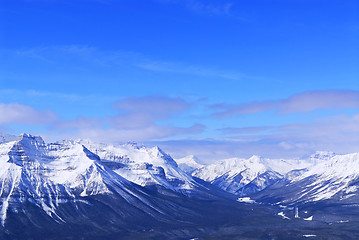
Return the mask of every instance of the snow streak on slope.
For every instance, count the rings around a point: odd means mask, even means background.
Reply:
[[[0,167],[1,165],[0,171],[1,187],[0,192],[1,210],[0,214],[1,222],[2,226],[4,226],[5,222],[10,199],[12,194],[13,194],[14,188],[18,183],[20,179],[21,173],[21,167],[15,165],[7,162],[9,158],[8,154],[13,146],[14,142],[2,144],[0,146]]]

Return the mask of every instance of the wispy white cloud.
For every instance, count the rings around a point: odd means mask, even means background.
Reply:
[[[110,125],[117,128],[136,128],[147,127],[152,125],[156,123],[156,121],[164,120],[168,119],[174,115],[179,114],[184,111],[189,109],[192,105],[180,98],[173,98],[161,96],[148,96],[146,97],[131,97],[125,98],[115,103],[115,107],[120,112],[115,116],[108,118]]]
[[[108,117],[108,120],[112,129],[110,133],[116,132],[115,136],[121,136],[121,139],[128,136],[132,140],[137,140],[133,138],[136,138],[142,141],[143,140],[156,139],[168,137],[172,137],[178,135],[195,134],[202,133],[204,126],[199,124],[195,124],[189,127],[164,126],[158,123],[159,121],[171,119],[190,109],[192,105],[186,101],[180,98],[176,98],[161,96],[147,96],[145,97],[127,97],[115,103],[115,107],[119,112],[116,116]]]
[[[277,158],[298,158],[313,153],[318,150],[325,151],[333,151],[340,154],[359,152],[359,114],[353,116],[341,115],[319,118],[315,122],[304,124],[295,124],[279,126],[274,126],[246,128],[231,129],[224,129],[228,135],[212,139],[189,139],[166,141],[156,141],[151,143],[159,145],[164,149],[170,152],[176,157],[182,157],[187,155],[194,154],[200,158],[204,162],[209,162],[221,159],[233,157],[249,157],[252,155],[259,155],[264,157]],[[253,130],[256,134],[250,134]]]
[[[176,5],[184,7],[187,11],[190,11],[200,15],[215,16],[235,17],[236,16],[233,12],[233,7],[235,3],[235,1],[225,1],[221,0],[215,1],[211,1],[189,0],[184,0],[180,1],[174,0],[155,0],[158,2],[165,4],[176,4]]]
[[[52,127],[55,129],[71,129],[75,130],[80,129],[88,129],[102,126],[105,124],[104,123],[101,119],[82,117],[80,116],[75,119],[69,120],[64,120],[56,122]]]
[[[81,102],[95,104],[100,100],[107,102],[112,102],[119,98],[116,96],[107,95],[99,94],[82,94],[84,95],[78,94],[68,93],[49,91],[42,91],[31,89],[24,90],[14,89],[0,89],[0,95],[7,99],[11,99],[14,101],[18,101],[26,99],[32,99],[32,100],[36,99],[40,101],[46,100],[49,101],[50,99],[57,102],[62,101],[71,102],[69,103]]]
[[[31,125],[46,124],[54,121],[58,118],[54,112],[47,110],[38,110],[28,106],[16,103],[8,104],[0,103],[0,125],[5,124],[13,123],[20,124],[33,124]]]
[[[51,46],[47,46],[35,47],[26,49],[12,50],[1,49],[0,53],[14,56],[20,58],[31,58],[37,60],[43,61],[49,63],[57,63],[59,58],[71,58],[72,61],[81,59],[80,60],[99,65],[103,65],[107,62],[106,57],[106,52],[102,52],[95,48],[90,46],[84,45],[55,45]]]
[[[68,67],[81,70],[81,63],[88,64],[99,67],[107,67],[130,66],[149,71],[158,72],[162,72],[182,74],[206,77],[215,77],[225,79],[236,80],[241,79],[246,76],[240,72],[232,70],[215,68],[215,66],[203,66],[200,64],[181,62],[174,60],[163,60],[155,59],[150,56],[146,56],[140,53],[131,52],[118,50],[106,51],[89,46],[83,45],[61,45],[57,46],[36,47],[30,49],[16,50],[17,51],[0,49],[0,56],[6,57],[27,58],[46,63],[55,65],[60,61],[64,63],[69,62],[73,63],[77,61],[78,64],[74,64]]]
[[[261,101],[242,104],[219,104],[211,106],[212,109],[218,111],[212,116],[223,118],[231,117],[237,115],[243,115],[269,111],[274,111],[280,114],[285,114],[302,112],[306,112],[323,109],[331,109],[352,108],[359,109],[359,91],[341,90],[328,90],[326,91],[310,91],[297,94],[286,99],[269,101]]]
[[[237,146],[232,149],[225,148],[220,144],[216,147],[219,149],[226,149],[226,154],[222,157],[238,154],[242,154],[242,156],[249,156],[244,152],[247,151],[252,154],[256,154],[269,157],[296,157],[313,152],[317,150],[333,151],[341,153],[359,152],[359,114],[351,115],[340,114],[340,115],[327,116],[316,118],[312,123],[298,123],[275,126],[252,127],[238,128],[230,128],[220,129],[225,140],[218,140],[219,143],[226,141],[230,146]]]
[[[232,127],[228,127],[219,129],[220,133],[224,135],[232,135],[251,134],[262,134],[267,131],[269,131],[273,129],[273,127],[263,126],[259,126],[261,127],[242,127],[238,128]]]
[[[126,97],[112,104],[113,109],[118,113],[115,115],[109,116],[109,115],[96,118],[78,116],[73,119],[64,119],[56,115],[53,111],[47,110],[39,110],[29,106],[15,103],[11,104],[0,103],[0,126],[2,129],[9,124],[17,124],[40,125],[43,132],[48,133],[45,135],[56,135],[62,138],[76,138],[80,137],[101,139],[107,142],[111,140],[116,141],[125,141],[132,140],[139,141],[169,138],[180,135],[190,135],[202,133],[204,129],[204,125],[194,123],[190,126],[182,127],[176,126],[169,123],[160,123],[160,121],[169,121],[192,108],[193,105],[181,98],[176,97],[154,96],[148,96],[144,97]],[[32,96],[40,97],[47,96],[48,92],[25,91]],[[83,99],[79,96],[64,95],[58,94],[61,99]],[[12,90],[1,90],[5,94],[14,93]]]
[[[97,141],[106,142],[116,142],[139,141],[147,141],[159,139],[181,135],[189,135],[198,134],[202,132],[205,126],[198,124],[196,124],[189,127],[162,126],[154,124],[150,125],[138,128],[118,128],[102,129],[98,128],[82,129],[75,135],[80,137],[93,139]]]
[[[177,98],[161,96],[147,96],[145,97],[128,97],[119,101],[114,105],[119,109],[124,110],[132,112],[133,111],[146,112],[162,116],[166,116],[183,111],[191,107],[191,105],[182,98]]]
[[[296,122],[277,126],[253,126],[221,128],[216,139],[196,139],[207,129],[201,122],[206,119],[193,118],[184,126],[175,126],[180,118],[184,116],[190,116],[198,103],[191,102],[179,97],[153,96],[144,97],[125,97],[111,104],[116,113],[98,118],[78,117],[68,120],[60,119],[54,112],[47,110],[41,110],[25,105],[0,103],[0,127],[3,128],[12,123],[19,124],[42,125],[46,134],[63,138],[91,138],[97,141],[112,142],[140,141],[152,144],[158,144],[177,156],[183,156],[187,154],[195,154],[206,160],[237,156],[245,157],[252,154],[262,155],[268,157],[297,157],[318,150],[327,150],[345,153],[359,151],[359,114],[353,115],[344,114],[318,117],[307,123]],[[247,104],[245,109],[241,106],[240,114],[248,114],[263,111],[273,110],[281,114],[312,111],[320,109],[353,108],[350,112],[359,108],[358,97],[358,92],[354,91],[315,91],[298,94],[283,100],[259,103],[253,108],[252,104]],[[34,91],[30,94],[41,95],[44,93]],[[222,111],[228,109],[222,106],[216,106]],[[237,114],[232,112],[229,116]],[[184,139],[176,141],[172,139]],[[210,121],[219,121],[214,119]]]
[[[200,76],[209,77],[215,77],[224,79],[235,80],[239,80],[245,77],[244,75],[238,72],[232,71],[221,70],[213,68],[196,66],[192,65],[187,65],[182,63],[158,61],[147,61],[140,63],[136,64],[136,66],[146,70],[158,72],[178,73],[183,74]]]
[[[111,142],[142,141],[169,138],[180,135],[195,135],[203,132],[204,126],[200,124],[194,124],[188,127],[180,127],[168,124],[160,124],[159,121],[171,119],[190,109],[193,105],[180,98],[167,97],[163,96],[147,96],[145,97],[130,97],[124,98],[114,103],[113,106],[118,112],[116,115],[104,117],[105,120],[81,117],[71,120],[67,120],[57,121],[53,126],[54,129],[60,132],[61,136],[73,138],[90,138],[98,141]]]

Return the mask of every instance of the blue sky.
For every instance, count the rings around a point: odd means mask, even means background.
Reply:
[[[19,134],[23,132],[42,135],[50,141],[66,138],[90,138],[97,141],[114,142],[138,141],[150,145],[158,144],[176,157],[194,153],[205,161],[218,158],[257,154],[270,157],[298,157],[316,150],[330,150],[343,153],[359,151],[359,1],[259,0],[246,1],[152,0],[117,0],[0,0],[0,130],[6,133]]]

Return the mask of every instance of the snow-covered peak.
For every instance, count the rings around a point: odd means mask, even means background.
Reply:
[[[7,216],[8,207],[14,202],[30,201],[40,207],[51,217],[57,216],[55,211],[60,201],[75,201],[75,195],[85,196],[110,193],[107,183],[115,182],[117,185],[127,181],[111,171],[107,172],[104,165],[102,165],[98,156],[79,143],[67,142],[60,144],[46,144],[41,137],[32,136],[28,134],[22,134],[17,141],[0,144],[0,187],[1,191],[0,206],[0,219],[3,226]],[[17,207],[23,206],[18,203]]]
[[[184,171],[190,174],[194,171],[203,167],[205,166],[199,163],[198,162],[198,158],[193,155],[191,155],[181,158],[175,160],[180,168]]]
[[[182,158],[178,158],[178,160],[176,157],[176,161],[178,164],[185,163],[197,163],[198,158],[193,155],[190,155],[186,156]]]
[[[22,134],[17,141],[13,142],[7,153],[8,157],[8,163],[20,166],[25,177],[31,177],[30,184],[33,179],[44,182],[49,181],[53,184],[63,184],[72,188],[76,188],[80,191],[85,191],[89,182],[96,182],[96,186],[99,186],[92,192],[98,192],[105,191],[106,187],[104,186],[102,177],[98,173],[97,169],[100,158],[81,144],[68,141],[61,144],[46,144],[41,137],[29,135],[30,134]],[[92,175],[91,179],[87,179],[87,175],[90,171]],[[30,180],[22,180],[27,182]]]
[[[48,157],[46,154],[46,145],[42,138],[37,136],[33,136],[28,134],[22,134],[13,144],[12,148],[9,152],[9,162],[14,163],[19,166],[24,166],[24,164],[31,164],[31,162],[41,162],[45,161]]]
[[[99,156],[99,157],[104,164],[121,176],[133,182],[142,186],[153,185],[160,185],[164,187],[175,191],[179,191],[191,189],[197,185],[191,176],[181,170],[171,156],[158,147],[147,148],[143,146],[140,147],[136,144],[119,144],[115,145],[111,144],[99,144],[88,141],[86,146],[90,151]],[[78,143],[84,143],[82,140]]]
[[[176,162],[170,155],[166,153],[161,149],[157,146],[154,147],[149,149],[147,149],[147,151],[151,157],[157,160],[157,161],[160,160],[160,161],[164,160],[166,164],[169,164],[173,166],[178,167],[177,163]],[[144,149],[146,149],[145,147]]]
[[[190,155],[182,158],[175,159],[177,160],[175,161],[179,164],[184,164],[200,166],[201,167],[205,165],[199,163],[199,159],[195,156],[194,155]]]
[[[113,161],[122,163],[127,164],[129,163],[144,164],[144,163],[156,165],[168,164],[177,167],[177,163],[173,160],[171,156],[164,152],[163,150],[156,146],[151,148],[147,148],[143,146],[140,147],[136,144],[108,144],[96,143],[89,141],[78,140],[77,143],[82,144],[88,148],[91,151],[100,156],[102,160],[107,161]]]

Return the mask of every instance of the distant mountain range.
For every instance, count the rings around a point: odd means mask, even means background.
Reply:
[[[202,179],[218,187],[239,197],[250,196],[259,192],[269,192],[269,187],[274,185],[271,189],[284,183],[292,192],[295,187],[297,182],[308,182],[308,179],[322,178],[310,184],[314,186],[314,184],[328,184],[328,190],[320,189],[320,191],[310,190],[311,197],[307,196],[306,201],[315,201],[332,197],[338,191],[345,187],[345,183],[357,177],[352,171],[359,168],[359,159],[358,154],[336,155],[332,152],[318,152],[305,159],[296,160],[274,159],[268,159],[257,156],[253,156],[249,159],[235,158],[221,160],[209,165],[202,166],[189,172],[194,177]],[[351,171],[342,170],[347,168],[355,169]],[[280,196],[280,192],[275,192],[276,197]],[[294,199],[294,203],[300,201],[300,199]],[[331,186],[336,181],[336,187]],[[181,168],[186,171],[186,166]],[[303,192],[302,188],[297,190]],[[291,194],[290,199],[294,198]],[[349,164],[349,158],[351,163]]]
[[[329,152],[319,152],[307,158],[299,160],[270,159],[254,156],[248,159],[236,158],[221,160],[209,165],[200,164],[195,156],[190,156],[175,160],[158,147],[149,148],[132,143],[120,145],[99,144],[86,140],[69,140],[53,143],[45,143],[41,137],[24,134],[18,137],[6,135],[0,137],[0,239],[104,239],[187,239],[203,236],[216,236],[216,231],[228,233],[226,226],[233,225],[232,233],[242,237],[248,234],[256,239],[259,233],[270,236],[283,236],[282,222],[297,218],[306,219],[300,225],[306,227],[301,230],[293,230],[298,224],[294,222],[286,223],[288,228],[285,233],[293,239],[303,237],[302,233],[309,228],[325,222],[348,221],[350,213],[346,211],[359,204],[359,153],[339,155]],[[359,216],[349,219],[354,223],[359,220]],[[272,227],[263,229],[263,221]],[[359,232],[349,230],[350,234],[354,235]],[[331,209],[330,214],[324,209]],[[322,225],[326,228],[332,226]]]
[[[234,194],[240,197],[247,196],[253,196],[258,201],[267,203],[288,204],[295,205],[300,203],[313,202],[324,200],[338,201],[338,203],[350,202],[352,198],[356,202],[359,188],[359,153],[348,154],[344,155],[336,155],[332,152],[322,152],[318,151],[306,159],[298,160],[266,159],[256,156],[246,159],[234,158],[222,160],[206,166],[201,167],[191,171],[192,176],[202,179],[226,191]]]

